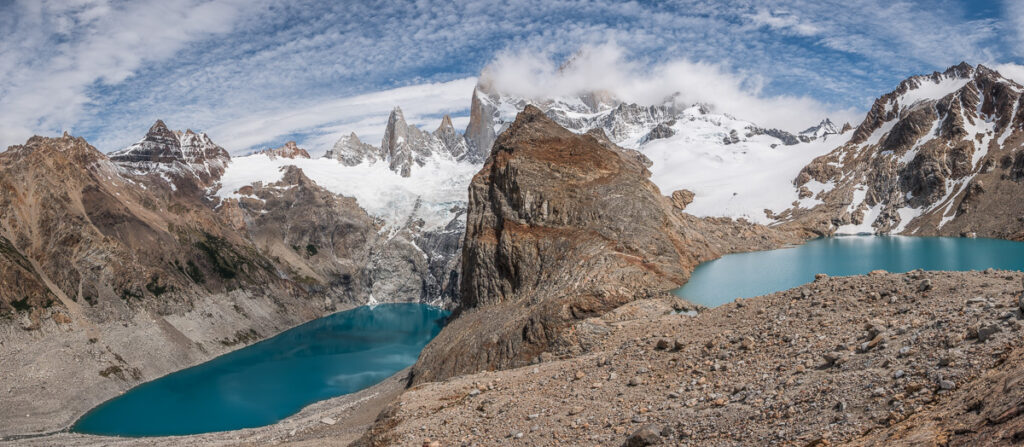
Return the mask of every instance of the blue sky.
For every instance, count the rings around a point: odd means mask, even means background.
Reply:
[[[377,144],[391,106],[402,106],[411,122],[435,127],[442,113],[452,113],[463,126],[473,83],[483,68],[504,69],[528,66],[544,73],[583,48],[600,48],[612,56],[596,60],[616,67],[592,69],[595,79],[611,72],[657,84],[663,75],[665,84],[731,99],[718,106],[737,116],[797,130],[826,115],[857,121],[873,100],[907,76],[939,70],[963,60],[991,65],[1007,73],[1024,73],[1016,64],[1024,51],[1024,8],[1016,2],[926,1],[827,1],[683,0],[664,2],[556,1],[336,2],[256,0],[139,0],[128,2],[101,0],[0,0],[0,145],[19,144],[32,134],[54,135],[68,129],[107,152],[137,141],[154,120],[161,117],[172,127],[209,131],[213,139],[235,153],[296,140],[318,153],[340,135],[356,130],[366,141]],[[786,109],[784,120],[765,110]]]

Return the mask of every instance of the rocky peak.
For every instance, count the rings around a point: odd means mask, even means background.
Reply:
[[[414,160],[413,148],[418,148],[417,141],[420,131],[416,128],[408,125],[400,108],[396,106],[389,115],[388,122],[382,142],[382,151],[385,158],[388,162],[391,170],[399,173],[404,177],[409,177]]]
[[[452,157],[456,159],[463,159],[469,151],[465,138],[457,133],[452,123],[450,116],[445,114],[440,125],[433,135],[438,138]]]
[[[1019,129],[1024,128],[1024,121],[1018,112],[1024,87],[988,68],[961,63],[942,72],[910,77],[899,84],[896,89],[877,99],[849,143],[813,161],[803,169],[796,181],[798,187],[812,180],[829,186],[814,198],[823,203],[817,210],[831,209],[829,217],[814,216],[816,230],[826,234],[833,232],[860,232],[938,234],[977,233],[991,235],[1019,226],[1015,221],[1005,222],[973,212],[986,190],[1001,189],[1002,194],[1017,187],[1005,187],[1005,180],[1013,178],[1010,167],[1020,145]]]
[[[819,123],[818,125],[810,127],[799,133],[802,135],[808,135],[818,137],[830,134],[838,134],[839,131],[834,124],[828,117]]]
[[[381,148],[384,159],[389,163],[389,168],[405,177],[410,177],[413,166],[422,166],[432,159],[455,159],[462,158],[467,149],[462,137],[456,133],[449,120],[448,126],[443,125],[434,133],[427,132],[407,123],[400,108],[396,106],[390,115],[385,133],[382,142]]]
[[[438,128],[435,132],[435,134],[442,133],[450,133],[448,132],[454,133],[455,131],[450,117],[447,113],[442,117],[442,121]]]
[[[304,149],[298,147],[295,141],[287,141],[284,146],[272,149],[266,149],[260,152],[272,158],[277,158],[277,157],[293,159],[300,158],[310,159],[309,153]]]
[[[181,152],[179,137],[176,133],[168,129],[163,121],[158,119],[150,128],[142,140],[123,150],[111,153],[109,158],[116,163],[143,163],[147,162],[158,163],[172,163],[176,161],[182,161],[184,158]]]
[[[109,159],[122,168],[134,174],[164,173],[173,174],[179,177],[196,177],[201,185],[207,185],[219,179],[231,157],[223,148],[216,144],[204,133],[195,133],[190,129],[185,132],[170,130],[162,120],[157,120],[151,127],[143,139],[127,148],[109,154]]]
[[[802,131],[798,135],[799,139],[804,142],[812,141],[821,138],[826,138],[830,135],[837,135],[841,133],[832,121],[828,117],[817,124]]]
[[[966,90],[974,90],[973,96],[977,96],[977,84],[981,82],[1018,84],[1001,76],[996,72],[983,66],[973,67],[969,64],[963,62],[942,72],[935,72],[925,75],[912,76],[903,81],[892,91],[878,98],[872,106],[864,120],[856,129],[850,142],[858,144],[868,140],[874,132],[889,122],[903,118],[915,111],[951,96],[973,95]]]
[[[353,166],[365,163],[374,163],[379,160],[385,159],[381,149],[365,143],[360,140],[356,133],[352,132],[349,136],[340,138],[332,148],[325,153],[324,157],[334,159],[347,166]]]

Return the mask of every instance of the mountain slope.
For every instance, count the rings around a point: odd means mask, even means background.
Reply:
[[[220,152],[206,136],[170,132],[158,124],[143,142],[108,158],[79,137],[35,138],[0,154],[0,296],[0,362],[6,366],[0,373],[8,386],[0,413],[0,436],[61,429],[90,408],[136,384],[194,364],[346,306],[367,302],[370,294],[367,265],[379,229],[375,221],[349,199],[325,191],[294,169],[284,174],[282,183],[261,187],[247,204],[208,196],[203,185],[219,182]]]
[[[972,67],[964,62],[941,73],[911,77],[877,100],[848,143],[816,159],[802,170],[795,182],[815,204],[796,208],[784,214],[784,220],[798,223],[820,234],[847,233],[898,233],[920,235],[977,235],[1006,238],[1024,237],[1024,225],[1017,219],[1022,211],[1013,198],[1024,192],[1020,167],[1024,158],[1020,150],[1024,121],[1017,112],[1021,101],[1022,86],[983,66]]]

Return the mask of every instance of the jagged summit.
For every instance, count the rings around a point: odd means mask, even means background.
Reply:
[[[371,164],[385,158],[380,148],[362,142],[355,132],[351,132],[347,137],[343,137],[338,140],[331,149],[326,152],[324,157],[334,159],[347,166],[353,166],[365,163]]]
[[[291,159],[302,158],[309,159],[310,155],[305,149],[298,147],[295,141],[288,141],[281,147],[260,151],[259,153],[264,154],[272,158],[287,158]]]
[[[437,130],[434,131],[433,135],[440,140],[450,155],[457,160],[465,158],[469,150],[465,137],[456,131],[449,115],[445,114],[442,119],[442,121]]]
[[[390,114],[381,146],[381,153],[384,160],[388,162],[390,169],[405,177],[409,177],[414,166],[422,166],[432,159],[461,160],[467,152],[467,147],[464,137],[455,132],[454,127],[451,123],[450,117],[446,116],[438,130],[433,133],[426,132],[413,125],[408,124],[400,107],[395,107]]]
[[[798,135],[811,138],[821,138],[830,135],[840,134],[841,132],[829,118],[826,118],[816,125],[808,128],[800,132]]]
[[[156,173],[195,177],[203,184],[208,184],[220,177],[230,159],[230,155],[223,148],[216,144],[204,133],[172,131],[159,118],[150,128],[142,140],[122,150],[110,153],[108,158],[120,167],[134,174],[143,174]]]
[[[969,97],[976,96],[981,89],[987,89],[998,84],[1017,90],[1022,88],[1019,84],[1002,76],[996,71],[982,65],[974,67],[964,61],[941,72],[936,71],[931,74],[912,76],[903,81],[892,91],[877,99],[861,124],[855,131],[852,142],[863,143],[874,133],[886,124],[907,116],[918,109],[953,95],[965,98],[969,102],[977,102]]]
[[[442,132],[446,132],[450,130],[454,132],[454,126],[449,115],[445,114],[442,118],[442,121],[437,130],[435,130],[435,134]]]

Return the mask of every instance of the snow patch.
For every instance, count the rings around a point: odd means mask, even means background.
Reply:
[[[360,206],[371,215],[383,219],[388,227],[399,227],[411,219],[424,219],[426,229],[434,229],[445,226],[454,216],[452,208],[458,206],[465,207],[470,179],[480,169],[476,165],[448,160],[433,159],[424,166],[415,166],[411,171],[411,177],[403,177],[389,169],[386,163],[365,164],[346,166],[332,159],[299,159],[271,158],[264,154],[256,154],[232,159],[220,181],[220,187],[214,194],[222,198],[239,198],[239,188],[261,182],[266,185],[280,181],[283,175],[282,168],[291,164],[299,168],[318,185],[334,193],[355,198]],[[422,202],[417,208],[417,199]]]

